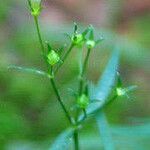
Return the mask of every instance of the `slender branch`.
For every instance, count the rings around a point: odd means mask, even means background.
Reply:
[[[74,133],[74,146],[75,150],[79,150],[79,143],[78,130],[75,130]]]
[[[81,73],[79,79],[79,95],[83,94],[82,93],[83,87],[84,78],[83,80],[85,72],[87,67],[87,65],[89,58],[91,50],[92,49],[88,49],[88,51],[84,61]]]
[[[83,109],[84,117],[84,121],[87,117],[86,109]]]
[[[54,74],[56,74],[61,66],[65,63],[64,62],[67,58],[74,46],[75,45],[71,44],[65,55],[64,55],[62,59],[62,63],[60,63],[56,69],[55,68]]]
[[[34,20],[36,27],[38,37],[40,45],[42,51],[42,55],[45,62],[47,66],[48,72],[49,73],[50,73],[50,69],[49,64],[47,60],[47,56],[46,55],[44,46],[41,34],[39,25],[38,16],[34,16]]]
[[[65,113],[65,114],[68,119],[71,125],[72,123],[73,125],[72,119],[64,104],[61,98],[58,90],[55,82],[54,78],[50,78],[51,83],[54,91],[59,102],[62,108]]]
[[[108,100],[107,105],[107,106],[111,105],[114,100],[118,98],[118,95],[116,93],[113,97]]]
[[[83,117],[80,121],[77,122],[78,126],[79,125],[85,121],[87,117],[86,109],[83,109],[84,116]]]
[[[68,119],[71,125],[72,123],[73,125],[72,119],[63,102],[61,98],[55,82],[53,74],[53,70],[52,67],[50,71],[48,66],[48,72],[50,76],[50,80],[54,91],[60,104],[62,108],[65,113],[65,114]],[[45,55],[45,51],[41,35],[38,21],[38,17],[34,16],[34,19],[36,27],[39,40],[42,52],[44,59],[46,62],[47,64],[47,61]]]
[[[91,50],[92,49],[88,49],[88,51],[84,62],[83,67],[82,74],[81,75],[83,76],[86,70],[87,65],[89,58]]]
[[[39,26],[38,17],[36,16],[34,16],[34,19],[37,31],[39,41],[41,48],[43,56],[45,55],[43,54],[45,54],[43,41],[41,35]]]
[[[54,79],[54,75],[53,69],[51,66],[51,73],[50,71],[51,76],[53,76],[51,79],[50,77],[51,84],[55,93],[56,96],[65,114],[67,118],[71,125],[75,124],[74,123],[71,116],[70,115],[69,111],[66,109],[65,105],[62,100],[57,87]]]
[[[84,61],[82,69],[79,80],[79,95],[81,95],[83,91],[83,87],[84,79],[83,81],[84,76],[87,66],[87,65],[89,58],[91,50],[92,49],[88,49],[88,51]],[[78,130],[75,130],[74,134],[74,138],[75,150],[79,150],[79,141],[78,134]],[[87,116],[86,111],[87,110],[83,109],[84,115],[84,117],[82,121],[84,121],[85,120]],[[82,122],[77,122],[76,120],[76,124],[78,125]]]

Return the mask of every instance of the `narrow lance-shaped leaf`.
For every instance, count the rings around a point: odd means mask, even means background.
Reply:
[[[114,86],[117,72],[118,66],[118,51],[115,51],[115,52],[112,57],[104,73],[102,78],[99,82],[96,90],[95,97],[96,99],[101,100],[101,107],[108,102],[108,97],[111,91],[113,86]],[[107,120],[105,113],[102,111],[101,111],[97,114],[96,119],[98,126],[101,137],[104,147],[105,150],[115,150],[115,148],[113,140],[111,135],[111,131],[108,123]]]
[[[117,72],[118,66],[118,51],[115,51],[115,52],[112,57],[112,58],[107,66],[102,78],[99,82],[96,91],[98,93],[95,93],[95,98],[102,101],[100,107],[101,107],[108,102],[108,97],[111,91],[113,86],[114,86]],[[113,140],[111,135],[111,131],[105,114],[102,109],[98,114],[97,113],[96,119],[98,126],[101,137],[103,144],[105,150],[115,150],[115,148]]]
[[[105,113],[102,111],[97,115],[96,119],[98,126],[99,131],[101,136],[102,142],[104,146],[104,149],[107,150],[115,150],[115,148],[111,134],[111,130],[108,123]]]
[[[21,66],[10,65],[9,67],[8,65],[8,69],[15,70],[27,73],[37,74],[37,75],[49,77],[49,76],[46,72],[39,70],[38,70],[34,68],[21,67]]]
[[[140,121],[140,124],[132,125],[133,126],[125,125],[127,126],[123,125],[119,125],[113,126],[111,127],[112,133],[116,136],[127,137],[128,139],[133,138],[137,139],[138,138],[146,138],[148,137],[149,139],[150,135],[150,129],[149,131],[150,127],[150,122],[145,122],[141,123]]]
[[[66,130],[59,135],[53,143],[49,150],[70,150],[71,142],[72,144],[72,139],[74,131],[74,129],[72,128],[70,128]]]
[[[90,89],[90,98],[93,99],[93,103],[91,103],[87,109],[87,113],[88,115],[95,112],[96,111],[102,108],[108,101],[107,99],[115,83],[116,75],[118,67],[119,54],[118,50],[115,50],[113,53],[111,58],[101,78],[96,86],[92,85]],[[100,135],[101,135],[105,150],[115,150],[115,149],[111,135],[110,129],[108,124],[107,119],[104,113],[105,112],[100,111],[100,113],[98,113],[96,118],[98,126],[100,131]],[[95,104],[94,101],[94,100],[96,100]]]
[[[116,77],[116,73],[118,68],[119,52],[118,50],[115,50],[113,53],[111,58],[103,74],[101,79],[100,79],[98,83],[93,90],[92,94],[90,96],[91,99],[96,100],[97,100],[96,103],[91,103],[87,109],[87,113],[90,114],[96,111],[101,108],[108,102],[107,99],[111,91],[113,86],[114,86]]]
[[[115,82],[116,75],[118,66],[119,56],[119,51],[117,50],[115,50],[112,55],[109,61],[103,74],[101,79],[99,81],[97,85],[92,85],[94,84],[90,83],[89,90],[90,98],[92,101],[89,106],[88,106],[86,110],[87,114],[88,115],[89,115],[95,112],[104,106],[107,102],[107,98],[110,93]],[[79,117],[79,121],[83,119],[84,116],[82,115],[80,116]]]

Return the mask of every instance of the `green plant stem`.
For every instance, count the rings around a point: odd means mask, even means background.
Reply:
[[[83,87],[84,79],[83,80],[85,72],[87,67],[87,65],[89,58],[91,50],[92,49],[88,49],[85,59],[83,65],[81,73],[79,79],[79,95],[81,95],[83,91]]]
[[[84,117],[84,121],[87,117],[86,109],[83,109]]]
[[[41,35],[39,26],[38,17],[36,16],[34,16],[34,19],[35,23],[38,36],[39,41],[41,48],[43,57],[44,56],[45,57],[44,45],[43,42]]]
[[[71,44],[65,55],[64,55],[62,59],[62,64],[61,62],[55,70],[54,73],[56,74],[61,66],[65,63],[64,62],[67,58],[74,46],[74,44]]]
[[[91,50],[92,49],[88,49],[88,51],[83,64],[82,71],[80,75],[79,82],[79,95],[81,95],[83,91],[83,87],[84,79],[83,81],[84,76],[87,66],[87,65],[89,58]],[[74,135],[75,150],[79,150],[79,141],[78,134],[78,130],[75,130]],[[84,116],[83,122],[85,120],[87,116],[85,108],[84,110],[83,108]],[[77,122],[77,121],[76,119],[76,124],[78,125],[82,122]]]
[[[74,146],[75,150],[79,150],[79,143],[78,130],[75,130],[74,133]]]
[[[61,98],[57,87],[55,82],[54,78],[50,78],[51,83],[54,91],[61,106],[63,110],[64,111],[67,118],[71,125],[73,124],[72,119],[64,104]]]
[[[82,124],[86,119],[87,117],[86,109],[83,109],[84,116],[83,117],[80,121],[77,122],[78,125]]]
[[[53,71],[51,67],[51,71],[52,72],[48,71],[50,76],[50,80],[52,87],[59,102],[68,120],[71,125],[74,125],[74,123],[70,115],[70,114],[66,108],[62,100],[57,87],[54,79],[54,74],[55,72],[56,74],[59,69],[63,64],[65,60],[66,59],[73,48],[74,46],[75,45],[71,44],[68,50],[62,59],[62,63],[58,66],[54,72]],[[38,17],[34,16],[34,19],[36,27],[39,40],[42,52],[42,54],[44,58],[44,60],[46,60],[45,57],[45,51],[41,35],[38,21]],[[79,145],[78,134],[78,130],[75,130],[74,135],[75,150],[79,150]]]
[[[113,101],[118,98],[118,95],[116,93],[107,103],[107,107],[112,104]]]
[[[71,125],[72,123],[73,125],[72,119],[63,102],[61,98],[55,82],[53,74],[53,70],[51,67],[51,73],[48,67],[48,72],[50,76],[50,80],[54,91],[60,104],[62,108],[65,113],[65,114],[68,119]],[[36,27],[39,40],[42,52],[44,59],[46,62],[47,64],[47,61],[45,55],[45,51],[41,35],[38,21],[38,17],[34,16],[34,19]]]

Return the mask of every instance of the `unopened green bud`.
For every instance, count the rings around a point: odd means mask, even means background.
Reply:
[[[82,34],[77,34],[73,36],[71,40],[72,40],[72,43],[77,46],[82,46],[83,42],[84,42],[84,38]]]
[[[41,0],[31,0],[31,6],[32,10],[31,14],[34,16],[38,16],[40,14],[41,10]]]
[[[127,98],[128,96],[129,98],[128,93],[136,89],[138,87],[134,85],[133,86],[125,87],[127,88],[118,87],[116,90],[117,95],[120,96],[125,96],[126,94]]]
[[[60,58],[58,54],[53,50],[51,50],[48,55],[47,57],[48,59],[48,63],[52,66],[59,62],[60,60]]]
[[[95,41],[93,40],[88,40],[86,43],[87,48],[91,48],[90,49],[95,47]]]
[[[84,94],[82,94],[79,98],[78,96],[77,103],[80,108],[81,108],[85,109],[89,104],[89,98]]]
[[[117,88],[116,91],[118,96],[124,96],[126,94],[126,90],[125,90],[122,88]]]

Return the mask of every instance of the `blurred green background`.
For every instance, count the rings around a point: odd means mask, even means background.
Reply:
[[[93,50],[89,66],[88,78],[96,83],[104,68],[110,56],[111,52],[116,44],[120,47],[121,52],[120,69],[125,85],[138,85],[138,89],[131,95],[131,99],[121,98],[117,100],[110,106],[106,108],[107,116],[112,129],[114,141],[118,150],[149,150],[150,146],[149,139],[150,141],[150,100],[150,43],[150,0],[70,0],[43,0],[43,10],[40,19],[42,34],[43,38],[51,43],[54,47],[58,48],[69,41],[64,35],[64,33],[71,33],[73,28],[73,21],[78,22],[82,30],[87,25],[92,24],[95,28],[95,32],[97,37],[103,36],[105,40],[102,44]],[[29,13],[27,4],[25,0],[0,0],[0,90],[0,150],[46,150],[61,131],[67,127],[68,123],[61,108],[54,95],[50,84],[47,79],[36,76],[8,70],[7,66],[11,64],[22,66],[38,68],[44,70],[45,66],[41,58],[38,41],[33,20]],[[72,102],[72,98],[68,92],[68,88],[76,88],[76,82],[79,69],[78,60],[80,51],[75,48],[63,67],[60,71],[57,77],[57,81],[59,84],[59,88],[66,104],[69,107]],[[89,120],[81,132],[80,139],[82,149],[87,150],[93,149],[98,150],[103,148],[96,124],[94,120]],[[127,125],[125,130],[118,129]]]

